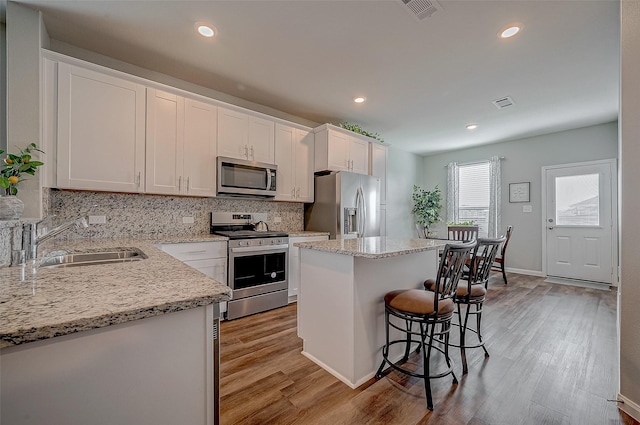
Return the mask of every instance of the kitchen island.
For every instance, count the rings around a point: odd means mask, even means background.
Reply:
[[[218,340],[214,328],[219,302],[229,300],[231,292],[227,286],[209,278],[155,247],[155,243],[226,240],[220,237],[204,236],[200,238],[176,238],[157,240],[114,240],[64,241],[52,250],[64,248],[65,252],[88,252],[110,248],[136,247],[148,257],[140,261],[61,268],[38,268],[33,265],[0,268],[0,422],[15,424],[30,423],[99,424],[128,423],[145,424],[174,423],[215,424],[216,382],[219,378],[215,359]]]
[[[418,239],[395,239],[383,237],[354,238],[295,244],[300,248],[300,282],[298,302],[298,334],[303,340],[303,354],[352,388],[356,388],[373,377],[382,359],[381,350],[385,340],[384,313],[383,297],[387,292],[398,289],[421,288],[424,280],[435,276],[438,262],[438,250],[444,247],[446,241]],[[391,357],[401,358],[402,347],[398,347],[395,353],[392,349]]]

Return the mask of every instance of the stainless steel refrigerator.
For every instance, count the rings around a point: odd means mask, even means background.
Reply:
[[[305,230],[330,232],[331,239],[380,236],[380,179],[376,177],[355,173],[341,171],[327,175],[315,176],[315,202],[307,206],[305,210]]]

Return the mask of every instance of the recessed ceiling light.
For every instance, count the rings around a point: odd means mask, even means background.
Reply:
[[[473,130],[477,128],[478,126],[477,124],[473,123],[472,124],[468,124],[466,125],[466,129],[471,130]]]
[[[205,37],[213,37],[216,33],[216,32],[213,26],[201,24],[197,24],[196,26],[199,34]]]
[[[364,97],[356,97],[352,100],[356,103],[364,103],[366,100],[366,98]]]
[[[500,36],[502,38],[509,38],[515,36],[521,29],[521,25],[511,25],[505,29],[501,31]]]

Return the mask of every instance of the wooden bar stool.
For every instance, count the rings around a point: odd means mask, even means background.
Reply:
[[[455,306],[453,299],[465,264],[477,242],[470,242],[458,244],[447,244],[440,259],[434,292],[418,289],[398,290],[387,293],[384,298],[385,306],[385,318],[386,340],[385,345],[382,350],[383,360],[376,374],[377,379],[381,378],[386,364],[399,371],[411,376],[423,378],[424,382],[428,409],[433,411],[433,404],[430,383],[430,379],[452,375],[454,385],[458,382],[453,370],[452,362],[449,357],[449,333]],[[389,346],[406,343],[402,362],[408,360],[411,344],[418,343],[417,351],[422,351],[423,373],[411,371],[396,364],[389,357]],[[430,359],[432,348],[444,354],[447,366],[447,370],[437,373],[430,373]],[[390,341],[390,328],[396,329],[404,333],[405,338],[396,340]],[[404,322],[404,327],[390,321],[390,315]],[[414,323],[418,325],[419,330],[413,331]],[[440,329],[436,331],[436,325],[440,325]],[[443,348],[435,344],[444,344]]]

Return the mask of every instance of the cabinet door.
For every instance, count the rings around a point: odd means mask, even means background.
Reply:
[[[71,65],[59,63],[58,77],[57,187],[64,188],[100,190],[123,192],[143,192],[145,157],[145,87],[129,81]]]
[[[274,147],[274,137],[275,135],[274,122],[269,120],[257,117],[249,116],[248,119],[248,135],[249,155],[248,159],[252,161],[262,162],[272,164],[275,162]]]
[[[154,89],[148,87],[147,92],[146,161],[146,182],[145,191],[149,193],[173,195],[180,194],[186,182],[183,173],[184,108],[184,97]]]
[[[303,129],[296,129],[296,141],[294,145],[295,149],[295,179],[296,201],[301,202],[314,202],[314,176],[313,172],[314,168],[314,133]]]
[[[381,187],[380,202],[383,206],[386,204],[387,181],[386,177],[387,173],[387,167],[388,147],[373,142],[370,144],[371,148],[371,165],[369,171],[370,175],[380,178]]]
[[[292,127],[280,124],[276,124],[275,129],[275,164],[278,166],[276,187],[277,189],[276,200],[285,201],[294,201],[296,188],[295,184],[296,168],[294,153],[295,145],[296,129]]]
[[[349,155],[350,145],[349,137],[345,134],[329,130],[328,137],[328,169],[334,171],[349,171],[350,169],[349,162],[350,160]]]
[[[217,109],[214,105],[190,99],[185,99],[184,153],[184,175],[186,175],[186,182],[183,181],[183,193],[193,196],[216,196],[216,163]]]
[[[350,137],[349,150],[349,155],[351,162],[351,171],[362,174],[368,174],[368,169],[369,161],[368,157],[369,149],[369,142],[365,141],[355,138]]]
[[[241,159],[248,159],[248,116],[243,113],[219,107],[218,110],[218,122],[217,153],[219,156],[223,156]]]

